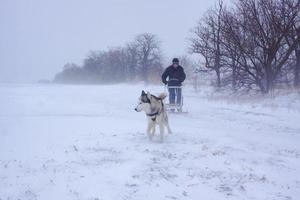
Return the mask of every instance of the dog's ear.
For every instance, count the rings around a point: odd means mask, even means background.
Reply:
[[[147,97],[150,101],[151,98],[151,95],[149,91],[147,93]]]
[[[143,89],[141,94],[142,96],[146,95],[145,91]]]

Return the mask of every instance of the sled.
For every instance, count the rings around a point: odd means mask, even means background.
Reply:
[[[181,89],[181,103],[179,104],[174,103],[176,104],[174,104],[166,103],[165,106],[166,104],[166,109],[168,113],[177,114],[188,114],[188,110],[187,109],[184,105],[184,101],[183,90],[182,86],[166,86],[165,89],[167,89],[169,91],[170,88],[179,89]]]

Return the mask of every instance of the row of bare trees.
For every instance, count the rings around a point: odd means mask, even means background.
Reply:
[[[227,8],[221,0],[218,4],[208,12],[192,31],[193,35],[191,38],[190,53],[199,54],[203,60],[204,66],[215,73],[216,77],[216,85],[219,87],[226,87],[230,86],[233,90],[245,90],[258,89],[263,93],[268,93],[273,90],[276,86],[285,85],[300,87],[300,0],[237,0],[233,7]]]
[[[91,51],[84,60],[82,67],[73,63],[69,63],[65,65],[63,71],[57,74],[54,79],[55,82],[66,83],[111,83],[122,82],[137,81],[141,80],[146,82],[151,81],[156,81],[160,80],[160,75],[163,69],[161,48],[161,44],[157,36],[149,33],[144,33],[136,36],[135,40],[122,47],[111,48],[105,51]]]

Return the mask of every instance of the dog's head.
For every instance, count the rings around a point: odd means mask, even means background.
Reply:
[[[153,95],[152,96],[149,92],[145,93],[145,91],[142,91],[141,95],[139,99],[139,102],[136,108],[135,107],[135,111],[139,112],[143,111],[148,112],[152,109],[150,108],[153,107],[160,106],[162,101],[166,96],[166,94],[164,93],[161,94],[157,97]]]
[[[143,111],[147,112],[150,109],[151,105],[151,100],[150,102],[151,95],[148,91],[146,94],[144,90],[143,90],[140,97],[139,98],[139,102],[136,108],[135,107],[135,111],[139,112]]]

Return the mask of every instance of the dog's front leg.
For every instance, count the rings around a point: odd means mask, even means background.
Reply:
[[[163,144],[164,138],[164,124],[162,123],[159,124],[160,130],[160,139]]]
[[[172,134],[172,130],[170,129],[169,124],[165,125],[167,126],[168,132],[170,134]]]
[[[156,124],[154,123],[153,125],[151,135],[152,133],[152,138],[155,134],[156,128]]]
[[[173,133],[172,132],[170,128],[169,123],[168,117],[166,114],[165,119],[165,125],[167,128],[169,134]]]
[[[147,133],[149,140],[152,140],[152,136],[153,137],[151,132],[153,128],[153,124],[154,123],[150,122],[149,121],[147,129]]]

